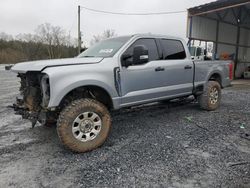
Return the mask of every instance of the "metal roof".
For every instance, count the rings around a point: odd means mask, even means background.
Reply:
[[[218,0],[213,2],[201,5],[194,7],[188,9],[189,15],[192,16],[198,15],[205,14],[218,11],[220,10],[224,10],[226,9],[240,6],[250,4],[250,0]]]

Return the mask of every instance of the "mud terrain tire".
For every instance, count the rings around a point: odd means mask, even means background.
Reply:
[[[218,108],[220,104],[221,98],[221,87],[219,83],[215,81],[208,81],[204,89],[203,95],[202,93],[199,97],[198,95],[198,101],[201,108],[205,110],[212,111]]]
[[[105,141],[109,133],[111,126],[111,118],[109,112],[105,106],[101,103],[95,100],[91,99],[80,99],[72,102],[67,106],[63,109],[59,116],[57,124],[57,132],[60,139],[63,145],[67,148],[75,152],[81,153],[93,150],[102,145]],[[90,130],[85,127],[88,125],[88,127],[93,127],[92,130],[93,131],[99,132],[95,134],[91,132],[89,133]],[[79,135],[75,135],[78,133],[73,131],[76,125],[79,130]],[[95,128],[95,122],[93,121],[98,121],[100,125]],[[98,119],[92,119],[93,113]],[[91,133],[95,136],[92,140],[90,135]],[[99,130],[93,130],[97,128]],[[89,138],[89,140],[86,139]],[[91,115],[92,112],[92,117]],[[90,113],[90,118],[89,116]]]

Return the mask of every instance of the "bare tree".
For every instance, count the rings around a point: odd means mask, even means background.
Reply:
[[[116,36],[115,31],[112,29],[106,29],[108,30],[104,30],[103,35],[104,38],[110,38]]]
[[[104,32],[100,35],[94,35],[92,40],[90,41],[90,45],[92,45],[96,43],[101,41],[102,40],[116,36],[117,36],[114,30],[112,29],[106,29],[108,30],[104,30]]]
[[[24,43],[20,43],[20,48],[19,46],[20,51],[27,55],[27,59],[31,60],[36,59],[35,57],[39,55],[39,51],[40,51],[43,45],[39,39],[37,35],[32,34],[28,33],[29,34],[23,33],[25,34],[18,34],[15,38],[16,41],[20,41]]]
[[[43,43],[47,45],[47,49],[49,57],[49,58],[53,58],[53,52],[52,47],[53,43],[52,34],[52,25],[48,24],[50,23],[44,23],[46,24],[39,25],[35,31],[41,43]]]
[[[76,43],[76,39],[72,38],[70,34],[60,27],[56,26],[51,26],[53,25],[47,23],[38,26],[34,34],[19,34],[14,37],[10,35],[0,31],[0,63],[14,63],[24,61],[42,59],[68,57],[74,57],[77,53]]]
[[[12,35],[7,34],[4,32],[0,32],[0,40],[9,41],[13,40],[13,39]]]
[[[28,42],[38,42],[37,37],[36,39],[35,35],[28,33],[29,34],[23,33],[21,34],[16,35],[15,39],[19,41]]]
[[[36,32],[37,36],[41,43],[47,44],[47,49],[49,57],[50,58],[60,58],[62,55],[62,50],[63,46],[70,46],[72,41],[70,34],[67,35],[65,30],[58,26],[52,26],[52,25],[48,23],[44,23],[46,24],[39,25],[36,30]]]

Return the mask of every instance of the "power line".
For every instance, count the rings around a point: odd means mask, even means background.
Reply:
[[[160,15],[175,14],[187,12],[185,11],[187,10],[183,11],[173,11],[159,12],[143,13],[131,13],[119,12],[115,12],[100,10],[94,9],[87,7],[83,6],[79,6],[82,8],[86,10],[88,10],[94,12],[109,14],[118,15],[136,16],[154,15]]]
[[[182,11],[173,11],[157,12],[140,13],[134,13],[118,12],[114,12],[102,10],[95,9],[83,6],[78,5],[78,51],[80,54],[81,48],[81,39],[80,22],[80,13],[81,9],[89,10],[90,11],[100,13],[116,15],[120,15],[133,16],[140,16],[157,15],[162,15],[175,14],[182,13],[186,12],[186,10]]]

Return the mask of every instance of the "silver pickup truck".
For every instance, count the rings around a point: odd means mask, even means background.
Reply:
[[[109,39],[102,41],[91,47],[75,58],[18,63],[10,69],[17,73],[21,80],[20,95],[13,106],[17,114],[21,114],[23,118],[30,119],[34,127],[38,120],[41,124],[48,125],[57,123],[57,129],[58,135],[63,145],[72,150],[78,152],[84,152],[92,150],[103,144],[107,137],[111,127],[111,119],[109,111],[141,104],[165,100],[169,100],[186,97],[193,95],[198,101],[201,108],[207,110],[214,110],[219,106],[221,98],[221,88],[229,86],[233,75],[233,66],[231,62],[227,61],[192,61],[185,41],[176,37],[141,34],[140,35],[124,36]]]

